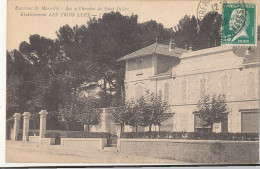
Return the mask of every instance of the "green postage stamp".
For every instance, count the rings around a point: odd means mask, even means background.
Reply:
[[[256,13],[256,6],[255,4],[241,3],[240,4],[236,3],[223,3],[222,14],[222,45],[234,45],[249,46],[253,46],[257,45],[257,33],[256,20],[257,22]]]

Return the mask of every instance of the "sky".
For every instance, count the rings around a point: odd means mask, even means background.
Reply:
[[[97,18],[104,13],[106,13],[119,10],[122,15],[131,15],[133,14],[138,15],[138,22],[141,23],[146,21],[155,20],[164,25],[164,27],[168,28],[176,26],[181,18],[183,18],[186,14],[191,16],[194,15],[197,17],[197,11],[200,4],[200,0],[151,0],[108,0],[73,0],[22,0],[8,0],[7,9],[7,50],[18,49],[19,45],[22,41],[29,41],[29,35],[38,34],[47,38],[56,39],[56,31],[58,31],[60,27],[66,24],[72,26],[86,24],[90,17],[96,16]],[[208,0],[212,4],[222,2],[222,0]],[[38,14],[42,16],[26,16]],[[257,2],[256,0],[247,0],[246,2],[252,1]],[[225,0],[228,1],[237,1],[235,0]],[[260,22],[259,17],[257,26]],[[211,7],[206,10],[211,10]],[[260,14],[258,9],[258,15]]]
[[[108,12],[120,10],[122,15],[129,15],[134,14],[138,15],[138,21],[139,23],[151,20],[151,19],[163,24],[167,28],[173,27],[178,24],[178,21],[186,15],[196,15],[198,5],[198,1],[126,1],[78,1],[60,0],[52,1],[26,0],[22,1],[14,0],[8,0],[7,19],[7,50],[18,49],[19,45],[22,41],[28,41],[29,35],[38,34],[45,37],[53,39],[56,38],[56,31],[62,26],[66,24],[70,25],[70,26],[86,24],[89,19],[86,13],[90,13],[91,17],[96,14],[98,16]],[[47,16],[24,16],[29,13],[34,14],[41,14],[46,13]],[[54,13],[53,16],[48,16],[49,13]],[[36,5],[40,9],[35,10]],[[46,10],[48,7],[53,9]]]

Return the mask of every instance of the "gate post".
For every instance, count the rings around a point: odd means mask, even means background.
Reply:
[[[23,129],[23,141],[28,141],[29,137],[28,135],[29,129],[29,117],[32,115],[28,112],[24,112],[23,117],[24,115]]]
[[[42,110],[39,112],[40,116],[40,133],[39,134],[40,138],[45,138],[46,128],[46,117],[48,113],[46,110]]]
[[[11,140],[17,140],[18,138],[17,137],[20,127],[20,117],[21,117],[20,113],[16,113],[13,115],[14,119],[14,124],[13,139]]]

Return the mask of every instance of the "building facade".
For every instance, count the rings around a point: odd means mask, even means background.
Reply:
[[[172,117],[164,122],[160,128],[160,131],[188,131],[186,132],[200,131],[202,128],[200,121],[193,113],[196,109],[198,101],[202,99],[206,95],[213,95],[224,94],[226,97],[226,101],[229,109],[228,120],[221,123],[213,125],[213,131],[218,132],[259,132],[259,58],[258,53],[260,53],[259,47],[250,48],[234,47],[227,47],[223,46],[194,51],[177,48],[171,45],[164,45],[155,43],[151,45],[121,58],[119,61],[126,61],[125,83],[127,99],[138,99],[143,95],[146,90],[157,93],[161,90],[164,100],[168,102],[171,108]],[[154,130],[159,130],[158,127],[154,126]]]

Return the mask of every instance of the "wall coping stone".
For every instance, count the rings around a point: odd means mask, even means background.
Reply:
[[[107,145],[107,138],[61,138],[61,146],[64,146],[64,141],[97,141],[99,142],[99,146],[98,149],[101,150]]]
[[[122,153],[128,153],[133,154],[137,156],[144,156],[160,158],[164,158],[182,161],[187,162],[202,163],[213,164],[246,164],[259,163],[259,155],[258,151],[259,147],[259,141],[237,141],[215,140],[197,140],[175,139],[131,139],[123,138],[118,140],[117,145],[118,145],[117,150]]]
[[[137,142],[168,142],[185,143],[217,143],[215,142],[222,143],[259,143],[259,141],[241,141],[225,140],[195,140],[179,139],[150,139],[134,138],[136,139],[128,138],[119,138],[118,141]]]

